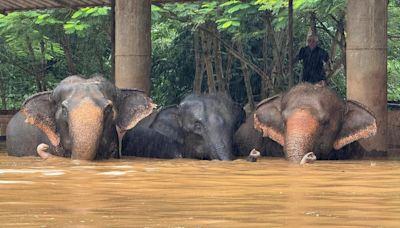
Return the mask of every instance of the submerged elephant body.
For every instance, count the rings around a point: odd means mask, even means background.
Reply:
[[[177,158],[182,157],[186,158],[207,159],[232,160],[234,157],[232,151],[232,142],[233,134],[244,114],[243,110],[236,106],[226,95],[218,94],[212,95],[189,95],[178,105],[165,108],[141,121],[136,127],[127,132],[123,140],[122,154],[128,156],[136,156],[166,158]]]
[[[375,117],[362,105],[354,101],[345,101],[338,96],[333,90],[326,86],[318,84],[302,83],[289,90],[286,94],[274,96],[263,101],[258,105],[254,114],[254,127],[261,132],[264,137],[268,137],[281,145],[288,160],[298,162],[309,152],[314,152],[318,159],[322,158],[326,158],[333,149],[338,150],[347,145],[360,139],[369,137],[375,134],[377,129]]]
[[[118,135],[135,126],[137,122],[151,113],[153,108],[152,102],[143,92],[136,90],[121,90],[100,76],[96,76],[90,79],[85,79],[78,76],[70,76],[65,79],[52,91],[35,94],[24,102],[21,109],[10,121],[7,128],[7,147],[9,155],[20,156],[36,155],[36,147],[42,143],[49,145],[48,153],[59,156],[88,160],[109,158],[114,153],[118,153],[119,139]]]
[[[239,129],[235,132],[234,139],[234,144],[236,156],[245,157],[243,156],[248,156],[250,152],[254,149],[260,152],[261,156],[278,157],[284,157],[282,146],[277,143],[271,139],[267,137],[263,137],[262,133],[254,128],[254,113],[250,113],[244,124],[241,125]]]

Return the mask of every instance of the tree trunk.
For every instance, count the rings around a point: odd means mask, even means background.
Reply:
[[[2,108],[3,110],[7,110],[7,99],[5,95],[6,94],[2,94],[1,101],[2,99]]]
[[[195,76],[193,86],[193,90],[195,94],[201,94],[202,80],[202,63],[200,45],[200,37],[199,32],[198,30],[194,32],[194,42],[195,62]]]
[[[275,71],[278,77],[282,80],[283,75],[281,58],[280,53],[280,49],[278,45],[278,42],[277,35],[273,28],[272,23],[272,18],[271,20],[272,15],[269,11],[267,14],[266,22],[268,33],[269,31],[272,47],[273,53],[273,57],[275,64]]]
[[[251,111],[251,113],[254,109],[255,105],[254,106],[254,101],[252,89],[250,75],[248,68],[245,62],[241,61],[241,65],[244,79],[245,85],[248,101],[249,107]],[[238,48],[240,54],[241,53],[243,56],[243,48],[241,43],[239,43],[237,44]]]
[[[36,88],[37,86],[37,91],[39,92],[43,91],[40,79],[41,78],[37,75],[40,73],[35,65],[35,59],[36,59],[33,47],[32,48],[32,43],[30,37],[27,35],[25,38],[25,40],[29,54],[31,57],[31,68],[33,69],[33,73],[35,78]]]
[[[328,69],[326,69],[326,75],[327,80],[333,77],[339,72],[342,65],[345,67],[345,62],[346,62],[345,58],[346,54],[345,46],[344,33],[344,18],[345,16],[343,12],[339,17],[341,19],[336,19],[332,14],[331,17],[335,22],[336,20],[336,29],[335,34],[332,34],[330,30],[316,17],[316,19],[323,30],[332,38],[332,42],[331,42],[329,54],[330,60],[328,63]],[[340,58],[336,59],[337,48],[339,47],[340,49]]]
[[[271,75],[272,63],[270,60],[270,56],[268,51],[270,50],[268,43],[269,39],[269,36],[268,27],[266,23],[266,20],[264,20],[265,26],[265,30],[263,42],[263,52],[262,50],[263,58],[263,70],[266,74]],[[273,78],[269,77],[267,79],[263,78],[262,79],[262,85],[261,98],[263,99],[269,97],[273,88],[272,83],[272,79]]]
[[[344,74],[347,74],[347,64],[346,57],[347,59],[346,48],[347,50],[346,45],[346,39],[345,35],[344,22],[343,23],[343,27],[341,28],[340,43],[339,41],[342,54],[343,63],[344,69],[346,73]]]
[[[206,32],[202,32],[202,38],[201,36],[203,50],[204,52],[204,60],[206,67],[207,76],[208,82],[208,91],[211,93],[216,91],[214,76],[211,55],[210,50],[211,52],[211,41],[212,40],[208,39]]]
[[[294,84],[293,64],[293,0],[289,0],[288,12],[289,16],[288,24],[288,28],[289,46],[288,44],[289,52],[289,57],[288,55],[289,65],[288,75],[289,81],[288,79],[289,84],[289,88],[291,88]]]
[[[6,96],[7,92],[6,91],[5,78],[3,77],[3,73],[4,72],[0,71],[0,86],[1,92],[0,90],[1,102],[2,102],[1,106],[3,110],[7,110],[7,101]]]
[[[232,78],[232,71],[231,71],[232,69],[233,59],[231,54],[227,53],[227,60],[225,73],[226,77],[226,90],[229,91],[230,85],[230,81]]]
[[[76,66],[75,65],[73,60],[72,49],[71,51],[70,41],[68,36],[64,34],[61,38],[61,44],[63,48],[65,56],[67,67],[69,74],[73,75],[77,74]]]
[[[95,51],[99,66],[99,73],[103,75],[105,74],[104,66],[104,62],[101,50],[98,49],[101,49],[97,46],[95,47],[96,49],[96,51]]]
[[[46,53],[45,43],[43,40],[40,42],[41,56],[41,68],[39,73],[38,71],[38,75],[40,82],[41,80],[41,87],[42,85],[41,91],[45,91],[47,90],[46,73],[47,63],[45,55]]]
[[[315,12],[310,12],[310,29],[313,35],[317,35],[316,20],[316,16]]]
[[[226,91],[224,79],[223,74],[222,64],[221,53],[221,48],[219,40],[215,37],[214,36],[213,45],[215,61],[215,67],[217,83],[216,83],[218,90],[219,91],[224,92]],[[218,31],[215,24],[214,25],[213,29],[216,34],[218,34]]]
[[[258,74],[262,77],[266,79],[268,79],[269,75],[268,75],[264,72],[257,66],[250,61],[244,56],[243,56],[238,52],[230,45],[214,33],[203,26],[199,26],[199,27],[202,31],[207,33],[217,38],[220,42],[226,49],[226,51],[230,53],[231,55],[235,57],[241,61],[244,61],[247,65],[247,66]]]

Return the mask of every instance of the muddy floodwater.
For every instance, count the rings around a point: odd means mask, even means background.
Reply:
[[[369,160],[357,161],[318,161],[313,164],[304,166],[292,165],[281,159],[262,158],[258,163],[252,163],[241,160],[231,162],[186,160],[162,160],[137,158],[96,162],[73,161],[66,159],[55,159],[43,161],[33,157],[8,157],[5,151],[4,144],[0,144],[0,227],[325,227],[400,227],[400,161]]]

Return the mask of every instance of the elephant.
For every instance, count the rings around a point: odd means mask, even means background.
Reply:
[[[127,156],[150,157],[170,159],[175,158],[188,158],[210,160],[234,160],[232,149],[233,134],[244,119],[244,111],[230,99],[227,95],[221,93],[197,95],[192,94],[185,97],[179,104],[166,107],[152,114],[139,122],[137,126],[127,132],[123,139],[122,146],[122,155]]]
[[[313,152],[318,159],[326,159],[332,150],[338,150],[351,143],[375,135],[377,130],[376,119],[373,114],[363,105],[355,101],[347,100],[342,99],[334,90],[323,84],[300,83],[284,93],[265,99],[258,104],[254,113],[254,128],[261,132],[264,137],[268,137],[282,146],[285,156],[289,161],[298,162],[309,152]]]
[[[263,136],[261,132],[260,132],[254,128],[254,112],[249,112],[249,114],[245,121],[234,134],[234,151],[236,156],[241,157],[248,156],[250,152],[254,149],[260,152],[260,156],[284,157],[282,146],[277,143],[271,139]]]
[[[139,121],[152,113],[154,106],[151,99],[142,91],[134,89],[119,89],[100,75],[96,74],[87,79],[77,75],[67,77],[52,91],[40,92],[26,99],[23,103],[19,112],[12,117],[6,129],[7,145],[8,154],[14,156],[33,156],[38,155],[37,146],[44,143],[49,146],[41,146],[39,155],[46,157],[46,153],[57,156],[66,157],[82,160],[95,160],[106,159],[112,156],[118,157],[119,147],[122,137],[126,131],[134,127]]]

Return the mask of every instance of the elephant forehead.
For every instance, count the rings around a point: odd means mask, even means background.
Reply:
[[[308,110],[297,110],[297,111],[291,114],[288,118],[286,125],[286,132],[305,134],[310,133],[315,133],[317,128],[318,128],[318,121],[316,120],[314,115]]]
[[[83,99],[78,103],[76,105],[71,111],[70,109],[70,115],[75,117],[73,118],[90,119],[96,118],[99,114],[103,113],[102,112],[102,108],[97,105],[92,99],[86,97],[86,98]]]
[[[80,130],[83,130],[89,128],[93,128],[93,129],[97,128],[100,124],[103,117],[103,113],[101,108],[96,105],[91,99],[85,98],[73,109],[70,111],[69,116],[69,121],[71,125],[71,127],[78,131],[74,131],[76,132],[85,132]]]
[[[189,102],[184,102],[180,104],[180,108],[183,113],[185,113],[190,114],[196,118],[203,118],[204,114],[207,111],[205,105],[204,106],[203,102],[197,101],[187,101]]]
[[[62,86],[58,86],[53,92],[53,96],[56,101],[60,101],[68,99],[82,99],[85,97],[100,98],[105,97],[107,96],[106,92],[102,89],[99,83],[82,83],[80,84],[70,84]]]
[[[339,120],[344,112],[344,104],[341,100],[335,99],[330,100],[327,98],[316,98],[314,99],[307,97],[303,98],[299,98],[290,100],[282,105],[282,109],[285,110],[281,113],[286,120],[291,114],[300,110],[308,110],[318,121],[323,122],[330,120],[340,121]]]

